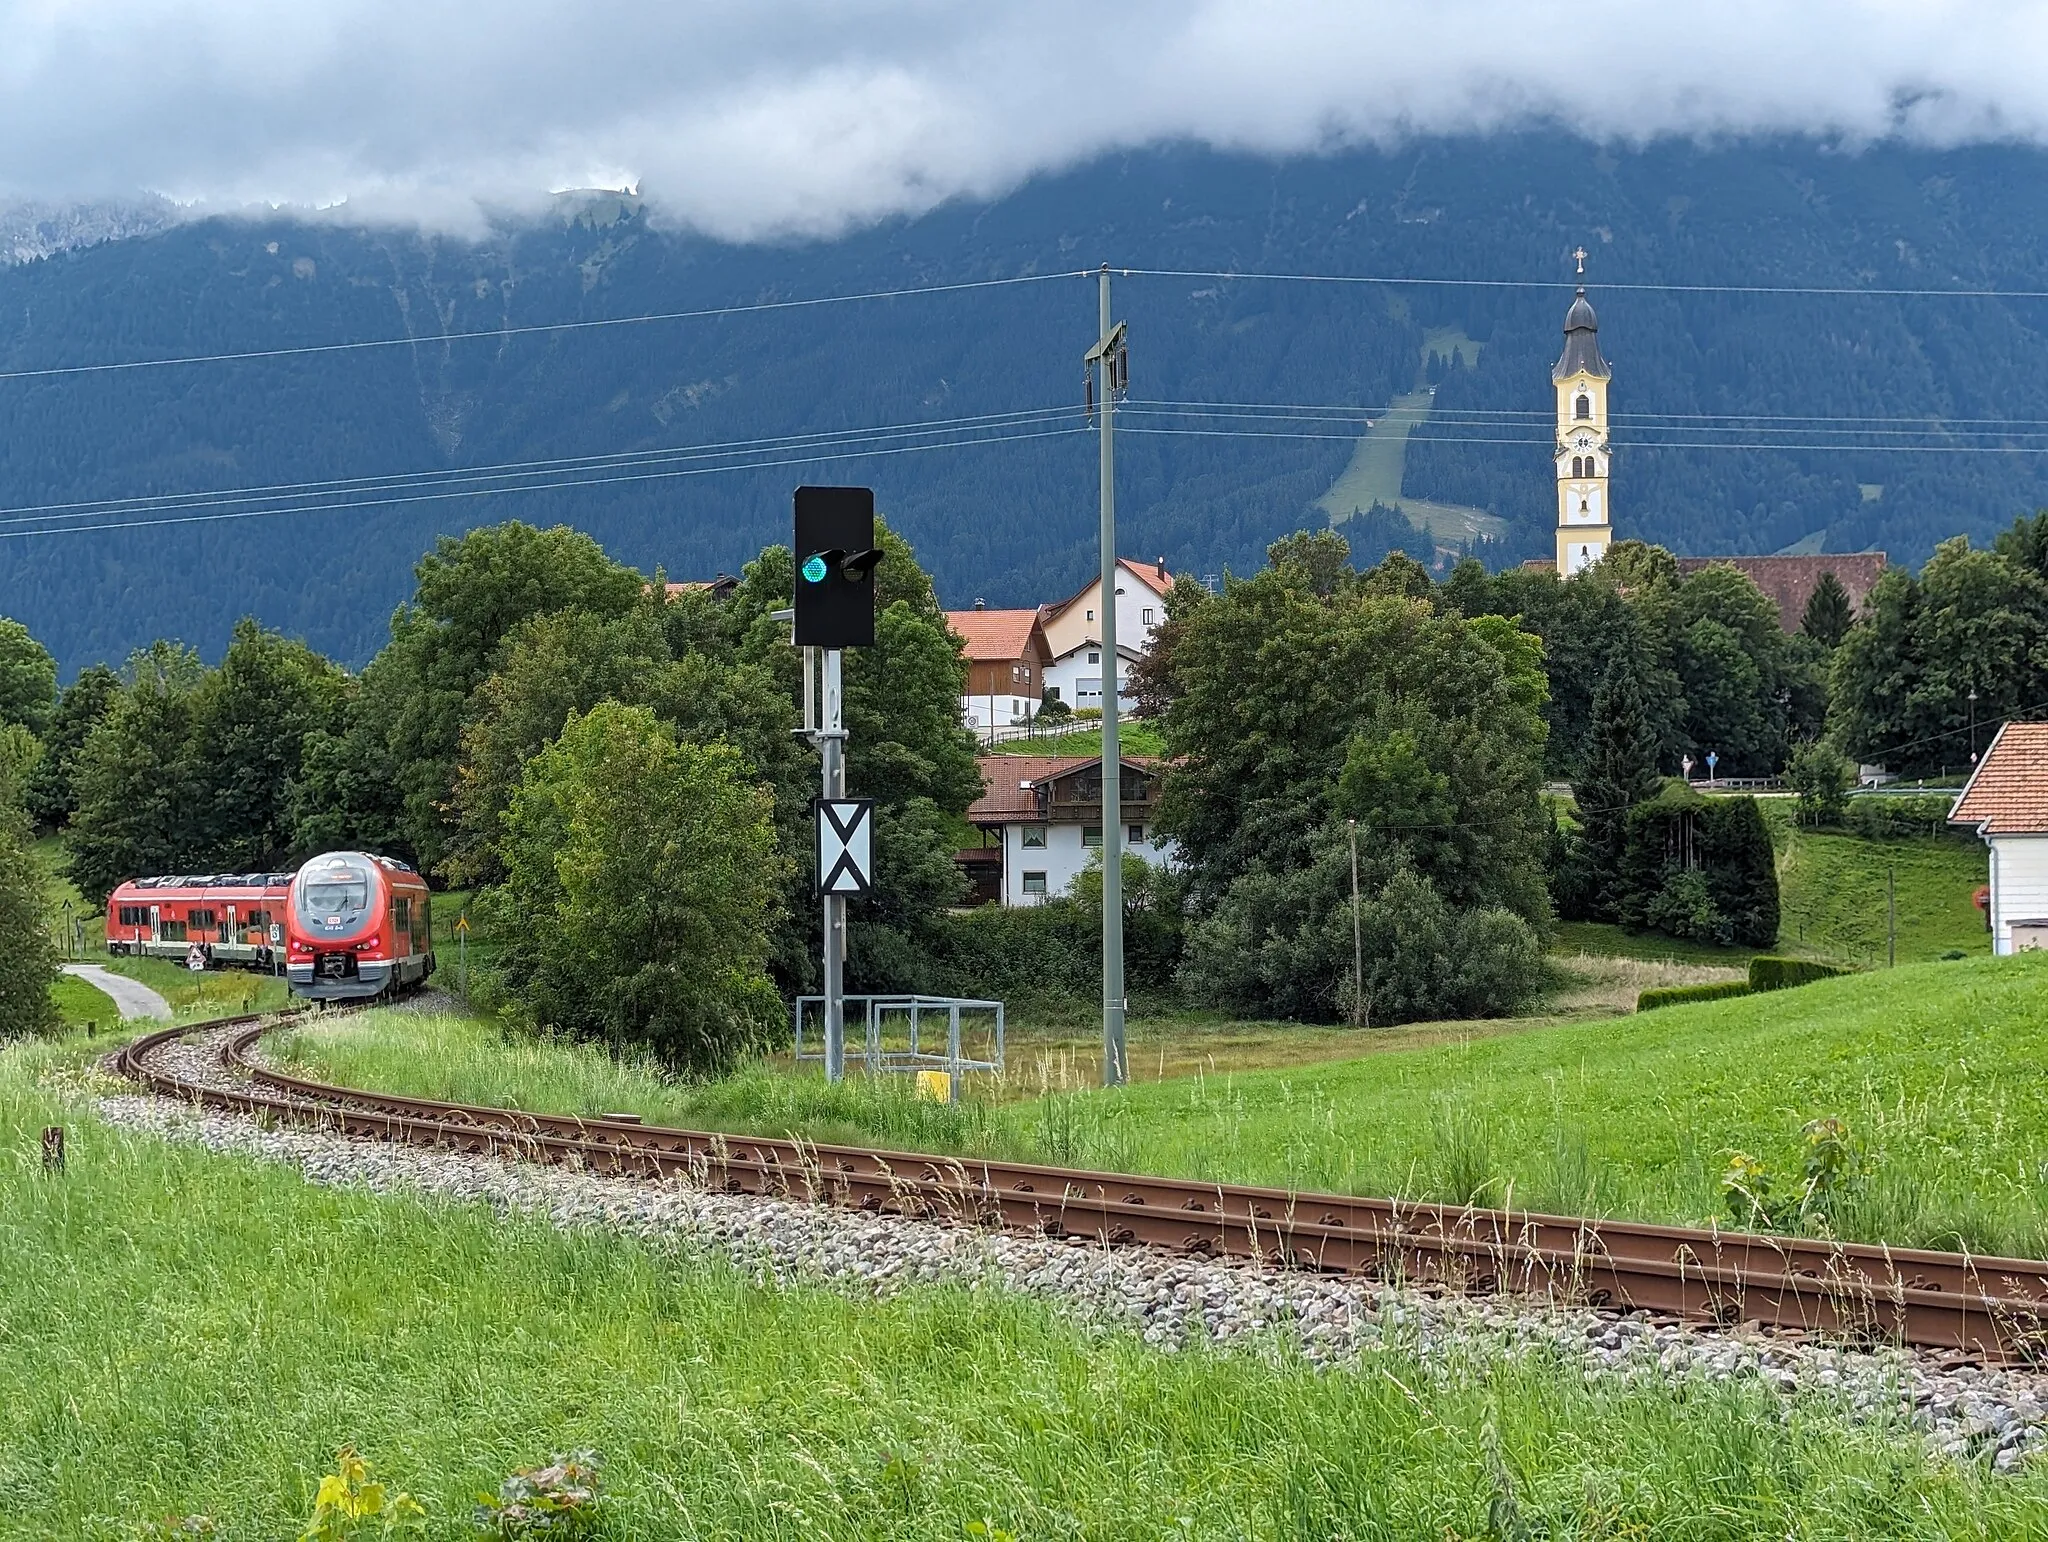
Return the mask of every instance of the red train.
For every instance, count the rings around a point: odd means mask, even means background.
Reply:
[[[206,964],[272,969],[282,960],[293,994],[314,999],[356,999],[398,993],[418,985],[432,972],[431,904],[426,884],[414,868],[395,859],[362,852],[330,852],[309,860],[297,873],[144,878],[124,883],[108,898],[108,950],[189,961],[196,948]]]
[[[108,898],[106,940],[110,954],[153,956],[185,962],[195,946],[210,965],[273,969],[281,950],[292,874],[259,874],[144,877],[121,884]]]

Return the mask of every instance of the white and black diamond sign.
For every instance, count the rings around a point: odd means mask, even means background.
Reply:
[[[818,891],[819,895],[864,895],[872,888],[873,858],[873,799],[815,799]]]

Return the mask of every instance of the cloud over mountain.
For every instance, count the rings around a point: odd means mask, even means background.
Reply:
[[[1571,8],[1502,0],[1129,0],[1114,8],[1062,0],[1007,6],[904,0],[466,0],[293,0],[0,0],[0,197],[74,198],[146,189],[219,207],[252,201],[327,204],[460,227],[483,205],[520,205],[553,188],[639,184],[667,217],[730,238],[822,233],[962,195],[991,195],[1033,173],[1122,147],[1184,139],[1272,154],[1544,122],[1605,140],[1782,132],[1929,140],[2048,139],[2048,6],[2037,0],[1666,0],[1585,0]]]

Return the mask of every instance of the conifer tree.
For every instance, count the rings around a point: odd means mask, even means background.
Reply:
[[[1650,717],[1642,686],[1643,665],[1639,646],[1632,640],[1618,648],[1593,697],[1585,766],[1574,788],[1588,872],[1587,893],[1595,898],[1612,893],[1627,841],[1626,817],[1630,807],[1656,794],[1662,782],[1655,763],[1659,737]]]
[[[1832,570],[1823,572],[1804,609],[1800,631],[1830,650],[1839,645],[1854,621],[1853,607],[1846,590]]]

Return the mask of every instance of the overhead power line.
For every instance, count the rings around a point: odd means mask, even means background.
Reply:
[[[291,515],[315,515],[447,500],[482,498],[614,484],[653,481],[955,449],[1064,435],[1082,431],[1077,416],[1073,426],[990,433],[927,443],[865,446],[832,452],[813,451],[732,461],[726,464],[696,465],[489,487],[445,487],[390,496],[200,512],[183,509],[161,515],[153,511],[130,511],[123,517],[107,521],[0,530],[0,540],[59,534],[96,534],[109,531]]]
[[[463,341],[492,340],[813,308],[823,306],[945,294],[1037,283],[1082,275],[1070,271],[704,308],[690,310],[366,340],[0,371],[0,381],[22,380],[402,348]]]
[[[564,471],[628,467],[712,456],[836,446],[872,439],[998,428],[1079,415],[1076,406],[1055,406],[943,419],[918,420],[855,429],[820,431],[581,456],[426,469],[359,477],[32,505],[0,507],[0,523],[21,523],[129,512],[164,512],[183,507],[213,507],[268,498],[294,499],[536,475]]]
[[[2048,290],[2024,290],[1795,285],[1686,284],[1660,281],[1603,281],[1587,286],[1604,292],[1621,291],[1762,296],[2033,300],[2048,299]],[[1228,270],[1129,269],[1114,270],[1131,277],[1383,286],[1555,291],[1571,290],[1585,283],[1582,279],[1509,279],[1355,275]]]

